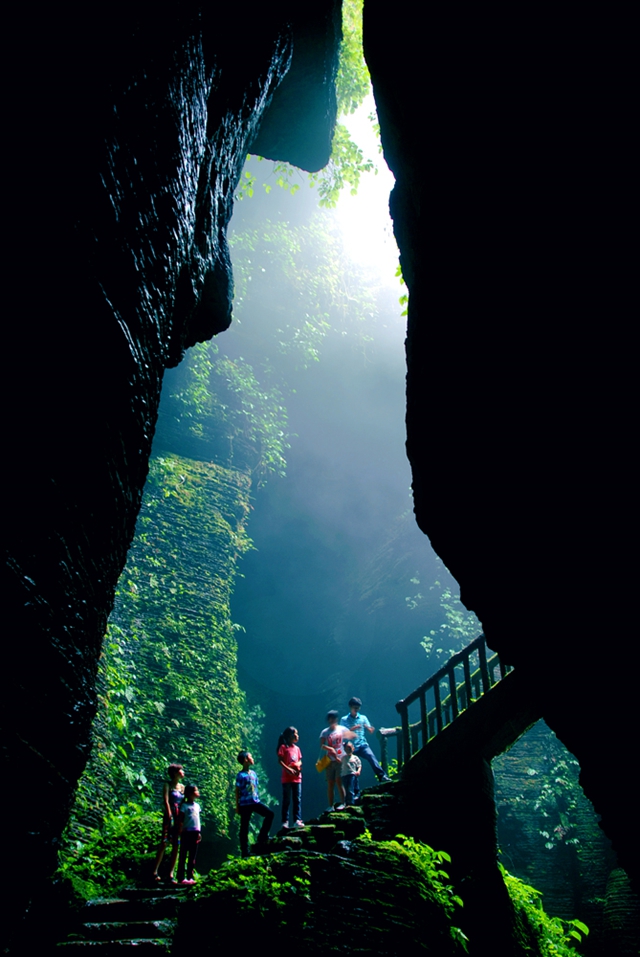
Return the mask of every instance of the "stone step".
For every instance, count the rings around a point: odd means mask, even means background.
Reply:
[[[172,940],[164,938],[160,939],[129,938],[113,940],[70,940],[58,944],[56,950],[63,948],[73,955],[94,954],[104,957],[116,957],[123,954],[125,950],[136,949],[136,957],[145,957],[149,955],[153,957],[170,954]]]
[[[81,925],[79,932],[83,937],[92,940],[120,940],[134,938],[159,939],[173,936],[176,925],[176,919],[163,919],[165,920],[146,921],[88,922]]]
[[[172,892],[159,895],[144,896],[137,899],[128,899],[123,897],[110,899],[96,899],[87,902],[80,915],[81,922],[100,923],[126,922],[148,920],[154,921],[174,917],[180,902],[185,897],[184,893],[176,892]]]

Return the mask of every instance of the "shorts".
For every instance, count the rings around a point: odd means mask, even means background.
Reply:
[[[331,761],[325,770],[327,782],[330,783],[341,782],[341,761]]]

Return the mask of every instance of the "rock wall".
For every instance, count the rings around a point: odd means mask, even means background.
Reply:
[[[428,9],[415,29],[415,12],[407,1],[394,6],[393,15],[381,0],[365,0],[364,51],[372,75],[385,156],[397,179],[390,203],[403,272],[410,293],[407,346],[407,450],[412,466],[416,520],[461,586],[461,599],[481,620],[489,645],[535,681],[542,715],[582,765],[582,784],[628,872],[637,869],[638,827],[627,769],[635,746],[636,710],[626,682],[635,667],[625,603],[632,583],[627,571],[627,527],[634,502],[629,437],[633,428],[629,387],[630,222],[626,213],[631,182],[625,40],[631,25],[615,18],[554,12],[553,19],[523,11],[461,11],[441,5]],[[431,435],[426,427],[435,396],[457,426]]]
[[[232,288],[225,233],[242,164],[278,87],[286,75],[306,124],[298,123],[279,105],[269,125],[272,155],[317,169],[327,163],[336,108],[334,82],[340,31],[339,4],[329,1],[290,15],[252,5],[244,11],[186,0],[178,12],[146,2],[29,13],[24,8],[12,11],[7,31],[16,38],[15,87],[7,120],[13,133],[8,177],[12,185],[9,223],[13,317],[7,328],[9,365],[6,377],[13,492],[7,527],[9,637],[3,650],[10,687],[3,699],[3,747],[12,779],[21,784],[20,826],[10,829],[10,859],[25,863],[23,878],[10,889],[17,895],[13,914],[23,913],[38,884],[55,867],[55,843],[66,818],[75,783],[87,759],[97,661],[115,589],[133,533],[146,474],[164,367],[179,362],[184,348],[229,326]]]

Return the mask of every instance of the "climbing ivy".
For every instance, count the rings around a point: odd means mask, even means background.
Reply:
[[[67,836],[68,846],[87,839],[93,829],[101,829],[114,808],[135,795],[141,805],[159,804],[159,794],[169,764],[177,760],[187,766],[187,779],[196,782],[201,790],[204,822],[211,834],[228,835],[237,752],[256,732],[256,718],[247,713],[245,699],[238,686],[236,630],[230,618],[229,602],[238,559],[252,546],[244,530],[249,509],[250,480],[244,475],[212,464],[169,455],[152,459],[135,538],[118,589],[100,664],[99,687],[100,705],[93,731],[93,749],[87,769],[81,780]]]

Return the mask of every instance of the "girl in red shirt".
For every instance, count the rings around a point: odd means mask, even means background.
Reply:
[[[289,828],[289,808],[292,803],[293,811],[294,827],[304,827],[304,823],[301,817],[301,778],[302,757],[300,749],[297,745],[299,738],[297,730],[293,727],[287,727],[280,736],[277,748],[278,759],[282,769],[282,774],[281,778],[283,795],[282,800],[282,828]]]

